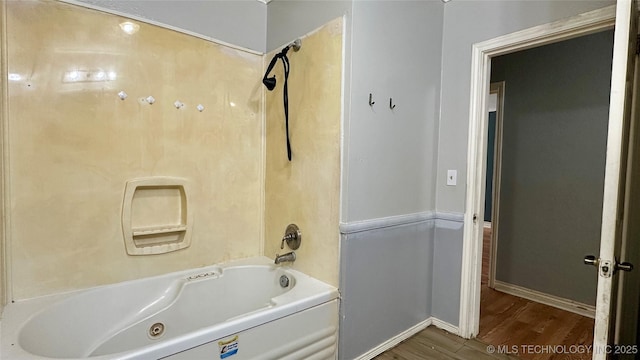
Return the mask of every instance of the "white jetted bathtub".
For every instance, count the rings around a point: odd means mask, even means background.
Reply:
[[[335,359],[338,321],[337,289],[297,271],[274,265],[271,259],[260,257],[230,263],[105,286],[68,294],[36,298],[7,305],[2,321],[0,358],[13,360],[24,359],[210,359]]]

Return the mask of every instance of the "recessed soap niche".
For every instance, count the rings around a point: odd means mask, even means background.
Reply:
[[[122,226],[126,250],[129,255],[147,255],[160,254],[183,249],[190,246],[193,221],[192,213],[189,209],[190,201],[190,195],[188,183],[186,179],[171,177],[162,177],[158,176],[131,180],[126,183],[122,212]]]

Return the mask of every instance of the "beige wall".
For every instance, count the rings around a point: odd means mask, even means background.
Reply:
[[[52,1],[7,2],[8,70],[22,78],[9,82],[8,88],[10,143],[10,196],[11,216],[9,234],[13,299],[21,299],[207,265],[231,259],[258,255],[261,247],[263,179],[262,130],[262,57],[142,23],[137,33],[128,36],[119,26],[123,18]],[[126,180],[153,175],[182,177],[191,180],[194,220],[192,244],[190,248],[162,255],[128,256],[125,251],[121,225],[122,202]],[[89,82],[64,82],[64,74],[74,70],[116,72],[116,80]],[[314,137],[329,130],[314,126],[308,129]],[[152,106],[139,100],[151,94],[157,101]],[[298,144],[302,144],[300,127],[294,127]],[[122,89],[130,96],[124,102],[117,95]],[[301,67],[294,65],[298,73],[293,78],[302,81]],[[172,104],[178,99],[186,106],[178,110]],[[331,155],[332,166],[338,168],[338,156]],[[306,156],[300,146],[296,153],[302,161]],[[315,249],[311,239],[302,248]],[[199,104],[206,106],[202,113],[194,108]],[[303,222],[303,231],[315,229]],[[310,71],[313,81],[322,78]],[[338,208],[337,197],[331,207]],[[306,122],[295,119],[298,126]]]
[[[298,52],[289,51],[291,69],[289,79],[289,124],[293,159],[290,163],[287,158],[282,94],[284,82],[282,66],[280,60],[274,70],[278,82],[275,90],[266,94],[266,129],[267,133],[266,156],[265,254],[269,257],[289,251],[278,249],[287,224],[294,223],[300,226],[303,237],[294,267],[310,275],[336,286],[338,285],[338,259],[340,187],[341,80],[342,76],[342,47],[343,19],[339,18],[330,22],[318,30],[302,39],[302,49]],[[276,52],[272,52],[264,59],[267,64]]]

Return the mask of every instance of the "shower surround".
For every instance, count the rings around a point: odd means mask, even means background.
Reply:
[[[7,239],[9,300],[19,300],[162,274],[261,255],[274,256],[284,228],[280,223],[298,222],[306,236],[294,267],[337,287],[338,248],[342,55],[342,19],[338,19],[302,39],[303,49],[291,57],[290,104],[294,161],[286,165],[280,135],[282,101],[276,93],[267,95],[260,81],[266,56],[114,15],[54,1],[4,2],[6,14],[7,94],[7,171],[4,176],[8,186],[5,200],[9,208]],[[125,250],[121,220],[125,184],[131,179],[167,175],[188,179],[191,185],[190,211],[193,215],[191,246],[185,249],[152,256],[128,256]]]

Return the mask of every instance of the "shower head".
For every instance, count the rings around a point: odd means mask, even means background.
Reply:
[[[288,44],[288,48],[294,48],[292,49],[296,52],[300,50],[301,46],[301,39],[296,39],[294,42],[289,45]]]
[[[276,80],[275,76],[268,78],[265,76],[263,79],[263,83],[267,88],[270,92],[271,91],[275,88],[276,84]]]

